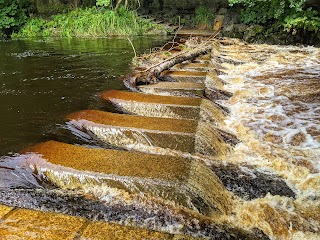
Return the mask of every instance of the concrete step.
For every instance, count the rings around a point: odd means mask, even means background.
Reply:
[[[232,201],[228,192],[213,172],[203,164],[196,161],[180,157],[156,155],[105,149],[89,148],[62,143],[53,141],[49,141],[29,148],[25,151],[31,156],[26,162],[40,175],[56,186],[61,188],[74,190],[81,189],[102,200],[109,204],[119,204],[119,202],[127,202],[134,206],[139,207],[144,206],[149,201],[156,201],[154,207],[158,208],[169,207],[174,203],[178,212],[182,207],[208,216],[226,214],[232,205]]]
[[[183,69],[184,70],[196,70],[201,72],[205,72],[208,69],[209,65],[209,64],[205,62],[203,63],[198,63],[187,62],[179,64],[178,64],[173,67],[172,69],[175,70]]]
[[[145,85],[143,85],[139,86],[139,90],[143,92],[143,93],[152,94],[166,95],[168,96],[177,95],[181,95],[185,94],[203,96],[204,92],[204,84],[202,83],[186,82],[159,82],[155,84]]]
[[[86,110],[70,114],[67,118],[78,129],[84,129],[96,138],[110,145],[131,150],[159,153],[168,149],[179,151],[192,153],[195,152],[195,138],[198,123],[192,120],[178,119],[135,116],[124,114],[120,114],[91,110]]]
[[[202,83],[205,81],[207,73],[206,71],[202,72],[198,71],[181,71],[169,70],[163,72],[163,75],[167,76],[175,81],[182,82],[189,82]]]
[[[67,117],[74,126],[78,129],[83,130],[93,137],[109,145],[121,148],[149,153],[168,155],[174,155],[183,153],[199,154],[217,156],[225,155],[229,151],[228,138],[226,139],[214,128],[205,123],[198,123],[197,121],[180,119],[145,117],[111,113],[93,110],[87,110],[74,113]]]
[[[210,54],[206,54],[201,56],[200,56],[196,58],[196,60],[203,61],[210,61],[211,59],[211,58]]]
[[[84,231],[80,239],[81,240],[95,239],[96,240],[124,240],[145,239],[166,240],[164,239],[173,240],[183,240],[181,239],[190,240],[204,239],[202,238],[197,238],[189,236],[183,235],[163,233],[149,230],[145,229],[141,229],[130,227],[101,222],[91,222],[88,226]]]
[[[133,129],[143,129],[147,131],[154,131],[176,133],[187,134],[195,132],[197,127],[197,122],[192,120],[179,119],[150,117],[138,116],[123,114],[114,113],[95,110],[84,110],[77,112],[73,113],[67,116],[67,119],[72,120],[78,120],[83,119],[107,126],[115,126]]]
[[[0,204],[0,219],[1,219],[9,212],[14,208],[7,206],[5,206]]]
[[[224,100],[228,100],[233,94],[224,90],[227,83],[218,77],[217,72],[213,69],[207,68],[207,71],[200,71],[196,69],[190,69],[187,71],[180,70],[185,66],[187,67],[189,66],[193,67],[208,66],[208,63],[187,63],[177,65],[176,70],[166,71],[163,74],[167,82],[161,82],[156,84],[150,85],[145,85],[140,87],[140,90],[145,93],[152,94],[166,95],[181,96],[191,96],[195,97],[204,96],[204,95],[208,98],[213,101]],[[177,82],[171,82],[173,81],[179,81]]]
[[[77,235],[86,222],[85,219],[61,214],[53,213],[49,213],[30,210],[22,209],[11,209],[0,222],[0,233],[1,239],[9,239],[7,240],[16,239],[66,239],[73,240]]]
[[[94,221],[90,221],[83,218],[58,213],[46,212],[16,208],[0,205],[0,235],[2,240],[21,239],[58,239],[69,240],[78,239],[83,240],[87,239],[106,240],[121,240],[144,239],[202,239],[200,238],[194,238],[190,236],[182,235],[177,235],[166,233],[158,232],[146,229],[142,229],[125,226],[104,222]]]
[[[168,96],[164,96],[122,91],[114,90],[101,93],[101,98],[109,102],[110,102],[120,110],[126,113],[135,114],[142,116],[185,119],[200,120],[206,122],[212,123],[217,126],[221,126],[225,118],[223,110],[218,106],[208,100],[200,98]]]

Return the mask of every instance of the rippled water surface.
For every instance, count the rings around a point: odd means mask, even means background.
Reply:
[[[319,49],[311,47],[277,46],[263,45],[251,45],[253,46],[231,47],[226,47],[231,53],[232,58],[237,60],[241,63],[237,66],[233,66],[228,70],[232,72],[228,77],[221,76],[226,81],[233,81],[231,89],[235,92],[233,99],[229,102],[237,113],[235,121],[238,121],[241,117],[245,126],[253,130],[261,143],[265,145],[267,153],[283,157],[288,162],[293,162],[299,166],[303,166],[308,167],[311,172],[319,172],[319,116],[319,99],[320,93],[319,88],[320,66]],[[228,63],[224,67],[229,68]],[[231,76],[231,80],[227,78]]]
[[[126,38],[105,38],[101,39],[40,39],[0,42],[0,143],[0,156],[13,152],[17,152],[28,145],[55,137],[57,131],[61,131],[59,123],[63,123],[65,115],[76,110],[92,108],[100,108],[97,93],[104,90],[113,89],[124,89],[123,83],[118,78],[130,71],[129,65],[134,54],[131,46]],[[137,37],[132,40],[138,54],[146,51],[151,48],[162,44],[166,39],[157,37]]]

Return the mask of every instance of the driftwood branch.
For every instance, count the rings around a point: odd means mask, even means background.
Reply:
[[[213,44],[205,44],[207,45],[202,45],[193,50],[185,51],[162,62],[148,69],[146,70],[148,71],[138,73],[128,77],[125,81],[125,83],[128,87],[133,88],[138,84],[142,84],[153,83],[157,82],[157,80],[162,72],[169,69],[175,65],[183,62],[189,60],[193,59],[199,56],[207,53],[211,51],[213,46],[211,45]]]
[[[178,55],[178,56],[170,60],[163,62],[156,67],[153,68],[149,70],[151,74],[156,75],[154,76],[159,77],[161,72],[162,72],[169,69],[175,65],[194,58],[198,56],[202,55],[211,51],[212,47],[212,45],[208,45],[210,46],[206,46],[199,49],[192,50],[182,55]]]

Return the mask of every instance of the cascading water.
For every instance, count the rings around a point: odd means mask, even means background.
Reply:
[[[238,199],[235,203],[237,210],[233,216],[227,216],[228,221],[233,222],[240,228],[246,228],[254,226],[264,231],[270,238],[281,239],[289,238],[297,239],[302,236],[311,239],[317,236],[319,218],[316,214],[309,214],[320,205],[317,196],[319,174],[315,164],[320,155],[317,140],[317,102],[318,90],[312,91],[312,87],[308,89],[309,94],[303,94],[303,90],[298,87],[302,84],[302,78],[307,86],[314,86],[319,76],[318,68],[317,49],[307,50],[290,47],[278,47],[262,45],[253,46],[240,44],[220,47],[221,54],[215,53],[215,63],[219,63],[218,75],[214,74],[206,79],[206,87],[215,88],[219,91],[229,93],[227,97],[218,98],[218,105],[202,100],[198,117],[194,118],[194,113],[190,112],[190,119],[200,119],[195,136],[195,153],[189,155],[182,152],[149,150],[153,147],[150,140],[140,151],[169,155],[179,155],[205,162],[209,166],[213,164],[212,170],[216,172],[227,188],[243,199],[255,199],[250,201],[245,201]],[[110,100],[122,110],[144,116],[160,116],[180,118],[188,118],[188,112],[172,114],[172,106],[146,102],[124,101],[115,98]],[[297,61],[284,63],[282,58],[286,55],[280,52],[293,48],[296,52],[311,51],[315,56],[310,55],[308,60],[303,60],[299,66]],[[224,167],[215,162],[221,160],[239,167]],[[284,80],[289,77],[291,82],[297,81],[288,93],[285,88],[290,82]],[[273,195],[265,191],[259,192],[263,185],[270,183],[275,184],[267,187]],[[303,119],[293,112],[299,110],[305,113]],[[290,70],[286,77],[287,68],[300,69],[297,71]],[[234,171],[247,179],[232,175]],[[297,55],[295,60],[300,59],[302,54],[292,53]],[[229,138],[230,145],[235,145],[233,151],[227,143]],[[230,181],[229,173],[237,182]],[[290,117],[294,119],[297,123],[290,123]],[[267,71],[279,72],[273,75]],[[314,61],[311,68],[310,62]],[[311,104],[306,99],[311,99]],[[219,128],[213,128],[212,124]],[[245,187],[249,183],[249,188]],[[224,129],[228,130],[227,134]]]
[[[319,213],[320,203],[319,101],[320,49],[309,47],[286,47],[263,45],[248,45],[236,40],[223,39],[220,44],[215,40],[211,56],[201,70],[209,69],[206,77],[201,73],[197,78],[210,94],[218,93],[214,103],[199,96],[192,98],[177,97],[179,91],[162,91],[163,96],[115,91],[103,93],[102,98],[111,102],[122,112],[139,115],[133,116],[88,110],[69,115],[65,128],[82,140],[83,146],[70,145],[51,141],[29,148],[28,153],[1,160],[0,197],[2,203],[13,206],[62,212],[95,220],[100,220],[176,234],[184,234],[212,239],[318,239],[320,219]],[[189,80],[194,69],[186,73],[180,72],[172,77],[182,81]],[[102,149],[112,147],[118,150]]]
[[[184,118],[197,119],[199,116],[199,106],[187,106],[189,105],[181,106],[175,106],[177,105],[168,106],[168,104],[161,104],[142,102],[129,101],[125,101],[111,100],[111,101],[120,111],[131,114],[135,114],[139,115],[157,117],[180,118]]]
[[[254,224],[261,229],[271,237],[279,239],[314,239],[319,237],[319,215],[315,209],[319,209],[320,204],[319,197],[319,160],[320,156],[319,139],[319,123],[318,119],[320,66],[319,55],[319,49],[311,47],[286,47],[262,45],[248,45],[240,44],[219,47],[222,54],[220,58],[224,73],[218,76],[225,82],[223,89],[233,93],[233,97],[229,100],[219,102],[229,108],[230,112],[225,121],[226,127],[233,130],[242,142],[235,147],[234,152],[226,161],[233,164],[255,165],[257,169],[274,173],[282,177],[295,192],[295,199],[270,195],[245,204],[238,214],[242,220],[241,224]]]
[[[89,133],[94,138],[96,138],[109,145],[120,148],[156,154],[165,154],[169,155],[189,153],[194,154],[200,154],[220,158],[227,155],[230,149],[230,146],[222,136],[219,131],[208,124],[200,121],[195,129],[192,125],[185,132],[181,131],[180,132],[168,131],[167,129],[161,130],[153,130],[142,128],[126,127],[117,125],[108,125],[100,124],[83,119],[79,120],[71,120],[69,123],[73,125],[77,129],[83,129]],[[148,124],[147,118],[145,118],[145,123]],[[176,124],[173,120],[171,124]],[[183,121],[180,123],[189,123]]]
[[[199,119],[204,122],[208,122],[209,124],[221,127],[225,126],[224,125],[225,113],[223,109],[217,105],[209,101],[210,100],[203,99],[201,103],[200,108]]]
[[[105,220],[136,226],[136,224],[153,229],[173,233],[188,233],[193,235],[216,236],[243,236],[256,238],[251,232],[242,231],[230,224],[226,225],[225,217],[233,207],[233,199],[229,192],[225,190],[219,179],[204,164],[188,159],[164,156],[133,153],[112,150],[96,149],[87,149],[83,147],[59,143],[51,141],[26,149],[32,153],[21,155],[24,166],[30,166],[38,175],[57,187],[68,191],[72,190],[85,196],[85,199],[91,199],[108,209],[112,212],[116,211],[120,214],[126,214],[119,218],[119,215],[113,216],[110,212],[103,213]],[[195,230],[187,229],[194,224],[199,225]],[[129,214],[125,211],[135,209]],[[78,214],[86,216],[85,211]]]
[[[204,155],[213,156],[217,158],[221,158],[222,157],[227,156],[230,149],[230,147],[225,141],[218,131],[208,124],[200,122],[199,122],[196,134],[196,138],[195,143],[196,152]]]

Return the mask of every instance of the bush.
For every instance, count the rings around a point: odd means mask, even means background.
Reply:
[[[12,31],[16,31],[17,30],[27,21],[28,17],[28,12],[30,11],[31,7],[31,3],[27,1],[19,0],[0,0],[0,32],[4,35],[10,35]]]
[[[305,6],[306,0],[270,0],[272,1],[264,0],[229,0],[230,5],[238,4],[243,7],[241,14],[241,21],[247,24],[260,24],[269,27],[274,27],[272,28],[280,27],[288,32],[295,33],[300,30],[317,32],[320,30],[320,19],[319,12],[311,8],[306,8]]]
[[[294,13],[289,15],[285,17],[282,23],[282,25],[286,31],[294,33],[295,32],[299,29],[303,29],[305,31],[318,32],[320,29],[320,18],[319,13],[311,8],[308,9],[304,11]]]
[[[99,11],[96,7],[83,9],[79,8],[68,13],[53,15],[50,20],[45,20],[42,18],[37,18],[29,20],[25,26],[17,33],[13,33],[12,38],[43,36],[46,37],[50,36],[65,37],[93,37],[113,35],[142,35],[154,30],[161,31],[159,26],[147,20],[137,16],[136,12],[127,10],[122,6],[117,12],[112,10]]]
[[[101,7],[109,7],[111,5],[112,1],[113,0],[97,0],[96,2],[96,6]]]
[[[195,11],[195,21],[197,25],[201,28],[210,28],[212,24],[214,19],[214,15],[213,14],[208,8],[204,6],[199,6],[201,7],[197,7]]]

